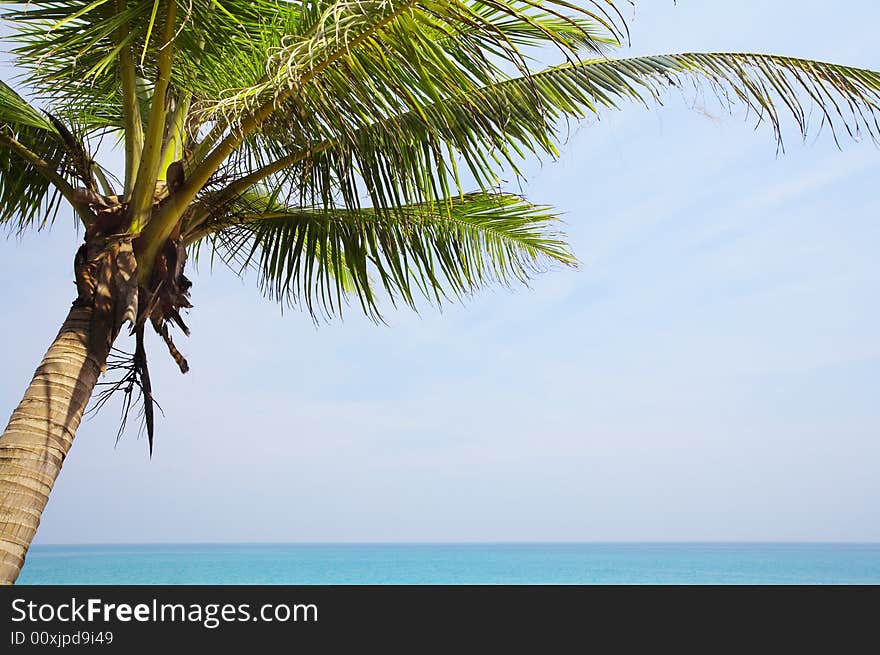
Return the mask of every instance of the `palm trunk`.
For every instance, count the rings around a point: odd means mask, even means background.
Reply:
[[[25,556],[38,527],[41,515],[68,451],[106,359],[108,352],[94,352],[94,340],[90,334],[92,327],[92,307],[74,307],[70,311],[59,333],[41,362],[21,402],[12,414],[8,426],[0,438],[0,584],[13,584],[17,578],[24,563]]]

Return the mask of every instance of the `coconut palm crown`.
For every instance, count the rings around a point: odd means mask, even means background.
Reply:
[[[0,221],[12,234],[51,225],[60,214],[81,224],[82,244],[70,244],[78,295],[0,440],[0,582],[15,582],[58,473],[102,371],[114,368],[122,377],[112,389],[140,391],[151,452],[155,419],[143,332],[154,329],[184,373],[189,367],[172,337],[189,333],[180,312],[191,307],[186,259],[206,254],[243,272],[252,269],[265,295],[302,308],[317,319],[355,309],[381,320],[380,307],[445,301],[468,295],[487,284],[520,282],[553,265],[575,265],[553,210],[499,189],[502,174],[517,175],[524,156],[555,156],[555,134],[566,118],[582,119],[631,101],[647,105],[661,101],[666,88],[701,85],[727,104],[745,106],[780,139],[787,119],[805,136],[812,127],[830,127],[835,136],[878,137],[880,73],[851,67],[766,54],[696,53],[614,59],[610,55],[628,41],[626,25],[614,1],[514,0],[33,0],[2,3],[10,33],[5,40],[19,76],[0,83]],[[125,156],[119,170],[96,159],[102,142]],[[127,356],[112,348],[122,328],[135,339]],[[563,63],[540,69],[549,52]]]

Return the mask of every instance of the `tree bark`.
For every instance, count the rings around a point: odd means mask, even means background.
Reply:
[[[108,354],[107,349],[95,346],[92,321],[93,308],[73,306],[58,335],[48,350],[0,439],[0,584],[14,584],[24,563],[26,554],[39,525],[42,512],[74,437]]]

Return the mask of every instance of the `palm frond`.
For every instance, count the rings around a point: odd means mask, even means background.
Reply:
[[[696,90],[703,82],[717,99],[731,108],[740,104],[753,111],[757,121],[769,123],[779,144],[783,142],[784,120],[788,116],[802,136],[806,137],[812,126],[827,126],[837,139],[841,129],[854,139],[864,135],[875,140],[880,134],[877,118],[880,113],[880,72],[806,59],[751,53],[685,53],[621,59],[602,59],[562,65],[545,71],[527,80],[513,80],[499,85],[491,95],[510,103],[531,99],[537,101],[552,120],[564,115],[582,116],[597,112],[599,106],[618,108],[620,100],[663,102],[663,91],[671,87],[686,89],[690,82]]]
[[[494,187],[504,166],[516,173],[520,157],[529,153],[557,155],[555,140],[561,120],[596,115],[604,108],[619,108],[627,101],[663,103],[667,89],[707,91],[729,107],[741,105],[749,109],[758,122],[768,122],[781,146],[786,116],[804,137],[812,128],[828,127],[836,139],[843,134],[874,139],[880,136],[877,119],[880,108],[880,73],[821,62],[770,55],[729,53],[685,54],[621,59],[599,59],[569,63],[460,94],[411,111],[353,126],[335,126],[331,136],[308,141],[299,129],[286,134],[288,143],[278,133],[263,157],[271,162],[229,186],[226,198],[271,175],[277,184],[288,184],[303,204],[330,206],[340,197],[347,207],[358,207],[360,193],[367,192],[373,207],[388,207],[454,195],[459,191],[458,165],[464,166],[483,189]]]
[[[63,0],[52,2],[40,0],[26,3],[3,14],[13,32],[5,39],[16,44],[12,51],[22,80],[40,100],[57,105],[64,104],[68,109],[88,111],[89,107],[118,105],[119,96],[117,59],[120,49],[134,47],[139,31],[132,28],[120,44],[115,39],[121,28],[143,23],[152,3],[129,2],[122,11],[114,1]]]
[[[14,44],[12,52],[23,83],[28,85],[39,99],[87,117],[100,107],[99,118],[112,117],[114,128],[123,129],[120,55],[131,56],[139,80],[151,86],[157,77],[159,59],[164,49],[161,29],[156,29],[157,12],[161,7],[166,14],[173,4],[177,6],[174,39],[176,65],[171,72],[171,87],[209,96],[247,78],[248,55],[253,61],[251,68],[261,66],[261,47],[278,42],[289,20],[283,17],[298,13],[297,4],[271,0],[31,0],[26,2],[3,3],[12,7],[2,15],[12,30],[5,40]],[[266,33],[276,34],[274,40],[260,41]],[[105,121],[99,121],[94,129],[106,127]]]
[[[394,88],[400,102],[413,101],[420,95],[438,97],[469,82],[484,84],[498,79],[500,62],[508,62],[524,73],[529,70],[520,46],[556,46],[572,56],[582,47],[600,53],[608,43],[619,43],[620,28],[607,12],[589,10],[589,6],[614,8],[612,1],[589,2],[581,8],[562,0],[481,0],[477,2],[457,0],[334,0],[315,3],[314,23],[304,22],[305,33],[287,35],[278,47],[271,48],[264,75],[255,83],[245,86],[235,84],[201,109],[207,117],[224,118],[229,125],[252,109],[278,104],[303,92],[310,81],[326,76],[322,86],[335,86],[341,76],[347,78],[350,93],[360,84]],[[388,108],[369,104],[362,111],[386,116]],[[369,79],[351,73],[370,73]],[[395,85],[388,76],[399,75]],[[420,84],[409,84],[415,76]]]
[[[32,128],[48,131],[55,130],[48,118],[24,99],[4,82],[0,80],[0,124],[13,129]]]
[[[0,80],[0,224],[11,225],[17,232],[32,226],[40,228],[52,222],[57,214],[63,195],[72,196],[72,188],[68,182],[83,172],[72,152],[76,145],[68,140],[72,138],[59,121],[50,115],[37,110],[6,84]]]
[[[293,137],[304,145],[321,134],[329,139],[410,110],[418,115],[435,103],[456,94],[471,91],[506,78],[505,67],[529,71],[528,57],[498,26],[511,19],[541,35],[535,45],[555,46],[570,58],[576,58],[578,43],[592,42],[591,34],[584,26],[591,20],[614,38],[617,26],[593,7],[613,7],[611,0],[596,0],[578,8],[564,0],[335,0],[321,5],[318,19],[302,34],[283,40],[281,47],[272,52],[267,73],[257,84],[230,89],[228,93],[200,108],[198,98],[192,99],[197,123],[214,122],[188,162],[186,180],[172,199],[146,225],[141,235],[149,245],[143,251],[148,259],[174,229],[189,205],[218,172],[236,162],[243,144],[256,143],[270,151],[281,137]],[[403,188],[390,203],[376,197],[372,205],[379,207],[437,201],[456,193],[427,193],[441,188],[424,184],[416,195]],[[300,202],[304,205],[332,206],[326,193],[320,202]],[[360,208],[352,193],[344,200],[347,208]],[[578,30],[582,40],[571,37]],[[566,14],[580,16],[579,22]]]
[[[281,204],[271,196],[254,192],[242,196],[226,216],[188,236],[191,243],[207,238],[220,258],[241,271],[255,266],[262,289],[272,299],[303,306],[314,316],[340,314],[351,296],[356,297],[365,314],[379,317],[379,290],[384,290],[393,305],[399,302],[414,307],[419,296],[438,304],[445,300],[465,296],[489,283],[524,282],[553,263],[572,266],[577,262],[555,227],[558,219],[549,208],[532,205],[516,195],[497,193],[475,193],[438,202],[399,207],[392,211],[336,209],[298,209]]]

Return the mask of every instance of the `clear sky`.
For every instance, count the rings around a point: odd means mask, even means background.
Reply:
[[[159,420],[154,457],[131,430],[115,448],[116,406],[83,423],[43,518],[36,542],[309,541],[880,540],[880,292],[879,150],[870,143],[848,143],[838,152],[828,134],[803,144],[792,134],[785,155],[777,157],[771,133],[708,105],[700,112],[673,93],[663,109],[648,111],[635,105],[570,130],[559,161],[529,164],[528,197],[561,208],[581,269],[548,273],[526,289],[489,291],[441,312],[391,314],[385,328],[350,313],[344,321],[316,328],[304,314],[284,312],[258,294],[252,277],[242,282],[221,267],[194,274],[192,337],[177,339],[193,370],[182,377],[154,338],[151,361],[157,397],[167,415]],[[847,2],[845,10],[829,9],[828,2],[702,2],[641,1],[630,16],[634,53],[710,50],[770,51],[880,69],[879,7],[868,0]],[[73,300],[72,261],[78,239],[63,219],[52,231],[0,243],[2,285],[0,416],[8,417]]]

